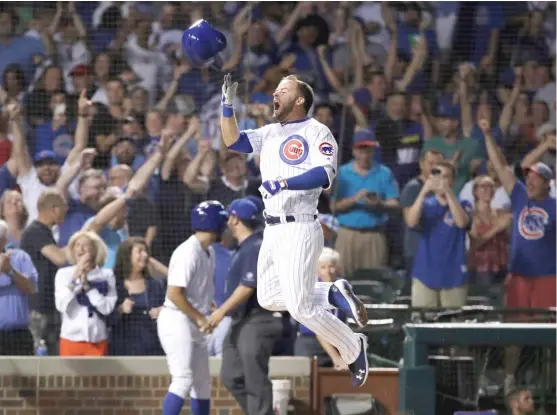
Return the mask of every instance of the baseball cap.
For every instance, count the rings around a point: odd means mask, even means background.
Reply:
[[[264,209],[264,204],[261,198],[258,197],[253,195],[249,195],[251,196],[246,196],[245,199],[250,201],[255,204],[258,209],[258,213],[262,213]]]
[[[460,119],[460,110],[459,106],[452,103],[452,97],[442,97],[438,100],[437,107],[436,116],[439,117],[454,119]]]
[[[362,129],[355,133],[353,137],[353,147],[378,147],[379,143],[376,140],[374,135],[372,131],[366,129]]]
[[[35,154],[34,159],[34,163],[36,164],[41,163],[47,161],[51,161],[56,163],[58,165],[57,160],[58,156],[57,155],[54,151],[48,150],[44,150],[40,152]]]
[[[254,204],[251,200],[245,199],[237,199],[232,202],[229,206],[227,210],[228,214],[242,220],[256,220],[259,213],[259,210],[256,204]]]
[[[89,73],[89,69],[87,65],[83,64],[79,64],[72,68],[70,72],[70,76],[84,76],[88,74]]]
[[[524,169],[526,171],[524,172],[532,171],[536,173],[542,177],[547,180],[552,180],[553,178],[553,173],[550,167],[545,164],[546,163],[541,162],[537,162],[537,163],[528,168]]]

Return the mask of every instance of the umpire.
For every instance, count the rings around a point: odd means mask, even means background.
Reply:
[[[221,380],[247,415],[273,415],[272,385],[268,377],[269,369],[269,362],[275,343],[281,337],[283,330],[281,316],[276,317],[273,313],[262,308],[257,301],[257,262],[263,237],[261,230],[256,230],[260,225],[258,208],[250,199],[237,199],[228,206],[228,226],[239,245],[233,254],[231,259],[226,288],[227,299],[222,306],[213,312],[209,319],[209,324],[216,326],[227,314],[232,317],[231,327],[224,341],[221,371]]]

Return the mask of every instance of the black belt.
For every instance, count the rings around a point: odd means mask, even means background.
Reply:
[[[281,219],[280,217],[270,216],[266,216],[264,217],[266,225],[274,225],[279,224],[281,223]],[[295,216],[289,215],[288,214],[285,218],[286,222],[289,223],[296,222],[296,220]],[[313,219],[315,220],[317,219],[317,215],[313,215]]]

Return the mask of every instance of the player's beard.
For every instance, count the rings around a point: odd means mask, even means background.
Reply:
[[[273,117],[276,121],[281,122],[289,116],[292,111],[294,107],[295,101],[293,101],[288,103],[280,104],[278,110],[274,110],[273,115]]]

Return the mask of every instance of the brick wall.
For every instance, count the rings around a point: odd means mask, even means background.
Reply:
[[[171,378],[167,375],[139,374],[119,375],[89,374],[67,375],[68,370],[60,370],[61,375],[49,374],[41,375],[40,370],[37,375],[7,374],[0,364],[0,415],[152,415],[161,414],[162,401]],[[212,415],[241,415],[242,413],[231,395],[220,383],[218,377],[213,376]],[[309,402],[309,393],[310,377],[305,375],[286,376],[282,374],[274,377],[282,379],[291,379],[293,386],[293,397],[300,409],[295,411],[296,415],[305,413]],[[187,402],[182,413],[190,414]],[[62,358],[57,361],[63,362]]]

